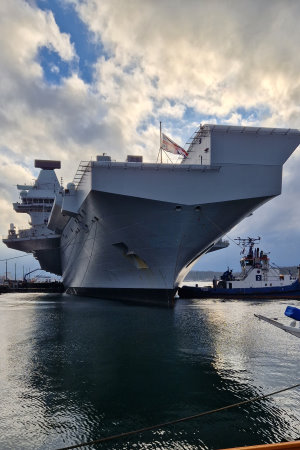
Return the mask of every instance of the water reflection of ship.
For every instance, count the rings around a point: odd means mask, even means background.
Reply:
[[[46,423],[42,430],[45,434],[44,446],[55,441],[57,447],[74,444],[79,438],[83,441],[132,429],[152,423],[160,423],[185,411],[192,414],[199,412],[199,405],[205,409],[211,409],[261,394],[261,390],[251,385],[247,371],[247,359],[254,356],[247,336],[254,335],[249,328],[243,330],[243,335],[236,352],[236,340],[227,335],[227,340],[223,340],[224,315],[213,308],[193,310],[193,314],[179,308],[172,312],[124,306],[120,308],[107,302],[96,303],[89,299],[78,298],[52,305],[50,313],[44,310],[42,315],[37,313],[34,322],[36,327],[30,341],[30,350],[26,383],[31,388],[31,396],[39,398]],[[262,401],[243,409],[224,413],[218,418],[201,420],[201,427],[196,427],[193,422],[161,432],[149,433],[130,438],[130,446],[137,444],[141,449],[150,446],[154,438],[158,448],[172,448],[175,442],[187,447],[212,448],[262,442],[261,424],[264,424],[263,438],[270,440],[278,437],[279,433],[293,437],[294,433],[288,420],[272,401]],[[123,448],[124,442],[116,443],[116,448]],[[44,343],[46,338],[49,344],[46,349]],[[228,434],[228,427],[232,427],[233,432]],[[199,320],[202,330],[199,334]],[[157,342],[164,342],[163,347]]]

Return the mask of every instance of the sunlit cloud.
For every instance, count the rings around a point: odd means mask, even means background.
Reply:
[[[142,154],[145,161],[156,161],[159,143],[159,122],[162,121],[163,129],[182,145],[186,143],[200,122],[204,122],[281,127],[298,127],[300,107],[300,60],[298,56],[300,2],[292,0],[275,0],[271,2],[254,0],[203,1],[191,0],[180,2],[145,0],[142,5],[138,0],[121,1],[117,0],[12,0],[0,4],[0,117],[1,187],[2,207],[5,212],[0,219],[1,234],[5,233],[8,223],[25,220],[14,213],[10,204],[17,194],[14,184],[30,180],[38,173],[33,170],[33,161],[36,157],[63,160],[60,174],[66,182],[71,181],[80,160],[93,158],[100,153],[110,153],[114,159],[123,160],[127,154]],[[297,200],[299,155],[295,154],[284,170],[284,195],[265,206],[240,225],[240,233],[272,231],[276,237],[284,233],[298,235],[299,216],[296,208],[289,207]]]

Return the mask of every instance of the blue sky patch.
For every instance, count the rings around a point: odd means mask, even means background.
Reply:
[[[37,5],[40,9],[52,11],[56,22],[61,32],[69,34],[71,43],[73,43],[76,52],[78,56],[77,69],[80,77],[87,83],[91,83],[93,79],[93,66],[99,57],[104,55],[107,59],[108,56],[105,52],[102,44],[98,39],[97,43],[94,37],[85,24],[79,17],[73,6],[63,4],[61,0],[37,0]],[[49,72],[47,65],[44,60],[43,70],[44,69],[46,79],[50,81],[56,78],[53,74]],[[68,70],[64,65],[60,64],[61,71],[61,75],[64,75],[64,70]]]
[[[58,53],[52,50],[47,47],[42,47],[39,51],[38,56],[38,60],[43,69],[44,75],[45,80],[50,84],[60,84],[62,77],[67,77],[71,76],[73,63],[65,62],[67,61],[62,60]]]
[[[255,107],[249,108],[239,107],[234,111],[238,114],[240,114],[243,119],[246,119],[252,122],[260,122],[264,120],[271,115],[271,112],[269,108],[265,106],[262,106],[253,108]]]
[[[215,116],[209,115],[210,114],[205,114],[205,112],[201,114],[200,112],[191,107],[186,106],[184,114],[183,119],[189,123],[197,122],[200,125],[203,121],[208,122],[210,118],[215,122]]]

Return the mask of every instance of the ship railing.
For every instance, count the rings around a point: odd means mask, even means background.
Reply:
[[[269,281],[267,282],[278,281],[280,278],[283,282],[284,278],[282,278],[281,279],[281,275],[276,275],[278,276],[274,275],[272,276],[268,275],[268,276],[262,279],[262,281]],[[290,278],[293,279],[294,279],[294,277]],[[288,275],[287,275],[288,277],[290,276]],[[284,275],[282,276],[284,277]]]
[[[32,229],[19,229],[17,235],[20,238],[25,238],[34,237],[36,234],[34,230]]]
[[[91,161],[81,161],[76,172],[74,177],[73,182],[77,189],[82,180],[85,174],[91,171]]]
[[[204,127],[200,125],[200,126],[194,133],[190,139],[186,142],[185,146],[188,146],[188,152],[192,151],[192,147],[199,142],[199,140],[203,137],[208,137],[210,133],[210,130],[206,127]]]
[[[19,229],[17,233],[14,229],[14,231],[9,233],[6,238],[6,239],[11,240],[29,238],[31,238],[36,236],[36,233],[31,229]]]
[[[52,234],[52,232],[43,232],[43,233],[38,230],[33,229],[29,228],[30,229],[26,228],[27,229],[18,229],[18,231],[9,232],[7,237],[6,238],[6,239],[11,240],[21,239],[36,238],[42,238]]]
[[[252,270],[252,266],[247,270],[243,271],[238,277],[239,280],[241,281],[245,280],[248,276],[251,270]]]

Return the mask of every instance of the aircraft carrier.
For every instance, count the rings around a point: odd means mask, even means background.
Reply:
[[[68,293],[95,297],[172,305],[179,284],[202,255],[217,248],[219,240],[234,226],[264,203],[281,193],[282,177],[282,166],[300,143],[300,131],[295,129],[263,128],[205,124],[200,126],[192,136],[186,157],[178,164],[143,163],[141,157],[129,156],[126,162],[113,162],[109,155],[98,155],[96,161],[81,162],[74,179],[65,189],[59,185],[54,169],[60,168],[60,161],[36,161],[35,166],[41,168],[40,175],[33,186],[19,185],[21,201],[13,204],[15,211],[28,213],[31,217],[31,229],[17,231],[12,223],[7,238],[3,240],[8,247],[33,253],[40,263],[42,269],[62,276]]]

